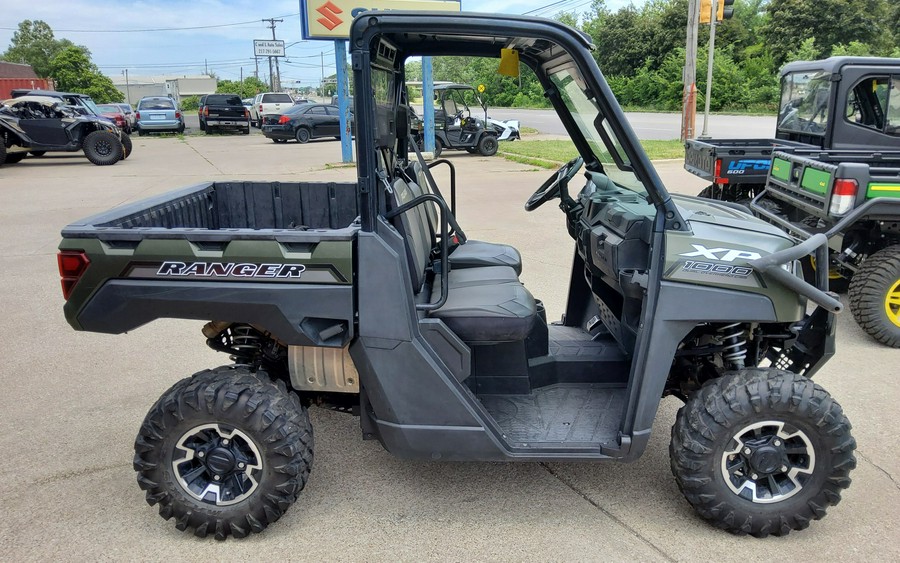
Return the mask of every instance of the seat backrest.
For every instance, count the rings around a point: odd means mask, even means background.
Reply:
[[[439,231],[440,227],[439,218],[439,211],[436,203],[430,201],[425,203],[423,208],[426,216],[428,229],[433,242],[436,241],[436,235]],[[416,162],[412,166],[413,175],[416,181],[416,184],[421,193],[415,195],[429,194],[438,195],[433,193],[423,168],[420,163]]]
[[[419,293],[425,281],[425,270],[428,265],[432,246],[432,237],[429,231],[428,222],[423,205],[419,205],[394,218],[394,225],[405,239],[407,252],[407,258],[414,292]],[[392,185],[393,204],[395,209],[409,202],[422,193],[420,189],[414,182],[408,182],[402,178],[397,178]]]

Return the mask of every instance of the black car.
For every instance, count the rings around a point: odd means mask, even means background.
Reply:
[[[336,105],[320,104],[304,104],[291,107],[279,114],[267,114],[262,116],[262,134],[276,142],[286,142],[291,139],[295,139],[300,143],[305,143],[313,138],[326,137],[341,138],[339,109]],[[351,112],[351,130],[355,129]]]

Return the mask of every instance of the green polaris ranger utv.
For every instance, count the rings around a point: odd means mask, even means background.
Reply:
[[[176,382],[150,409],[135,441],[134,469],[148,502],[180,529],[221,539],[263,531],[295,503],[313,468],[313,437],[307,410],[314,405],[358,415],[362,439],[377,440],[395,456],[429,460],[632,461],[644,453],[662,396],[673,395],[685,401],[672,429],[671,468],[684,496],[702,517],[736,534],[779,535],[805,528],[839,500],[855,462],[850,424],[836,401],[810,379],[834,353],[836,300],[823,278],[811,286],[799,276],[797,261],[811,252],[826,253],[821,235],[795,246],[784,232],[732,204],[667,193],[591,55],[588,37],[558,22],[530,17],[390,11],[361,13],[351,31],[358,166],[357,182],[209,182],[109,211],[64,228],[59,257],[66,317],[76,330],[121,334],[162,316],[202,320],[206,344],[231,356],[232,363]],[[467,239],[453,214],[454,184],[438,186],[409,133],[404,64],[409,57],[451,55],[498,57],[512,49],[533,69],[579,151],[525,201],[526,212],[553,200],[562,210],[560,225],[573,237],[571,275],[558,281],[568,297],[563,319],[548,323],[543,305],[518,279],[525,265],[514,247]]]

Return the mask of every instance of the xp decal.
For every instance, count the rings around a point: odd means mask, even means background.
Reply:
[[[732,262],[736,260],[752,260],[759,259],[762,255],[756,252],[744,251],[726,248],[717,248],[709,249],[702,245],[698,244],[690,244],[696,251],[678,254],[679,256],[690,257],[700,257],[712,260],[728,262]],[[721,257],[717,255],[724,253]]]

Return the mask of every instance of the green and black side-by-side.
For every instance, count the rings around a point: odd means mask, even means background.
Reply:
[[[672,429],[671,464],[678,485],[701,516],[734,533],[764,536],[804,528],[838,501],[856,461],[849,423],[837,402],[809,379],[834,354],[835,316],[842,305],[828,289],[824,271],[812,286],[800,277],[799,260],[813,252],[825,260],[824,237],[814,236],[796,247],[786,233],[732,204],[668,195],[591,56],[587,37],[557,22],[538,18],[463,13],[433,14],[399,12],[364,12],[354,20],[350,42],[354,77],[358,179],[356,184],[227,182],[203,184],[84,220],[65,229],[59,251],[67,318],[75,329],[121,334],[162,316],[203,320],[207,345],[230,355],[234,364],[196,374],[175,384],[151,408],[136,438],[134,466],[148,502],[183,530],[222,539],[262,531],[289,508],[305,485],[312,465],[313,443],[307,408],[315,405],[358,415],[363,439],[377,440],[396,456],[431,460],[632,461],[644,452],[662,396],[674,395],[685,401]],[[404,63],[409,57],[455,55],[499,58],[507,48],[533,69],[581,155],[552,175],[524,205],[528,211],[557,198],[574,245],[566,308],[562,321],[548,323],[543,306],[517,278],[525,265],[514,247],[467,239],[455,216],[455,185],[437,186],[430,169],[448,161],[424,162],[409,132]],[[575,194],[569,184],[583,170],[584,183]]]

